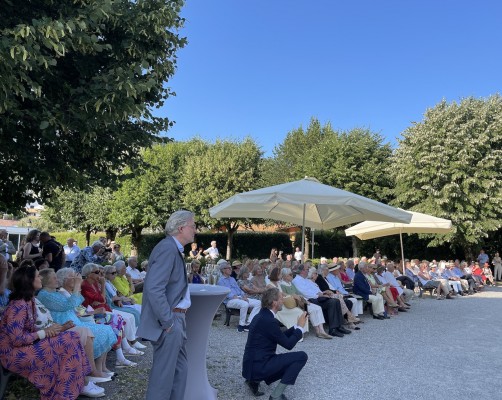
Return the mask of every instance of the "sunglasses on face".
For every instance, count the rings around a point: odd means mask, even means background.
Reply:
[[[93,271],[90,273],[96,274],[100,274],[100,271],[98,270],[94,271]]]
[[[114,275],[115,275],[118,273],[115,271],[111,272],[108,273]]]

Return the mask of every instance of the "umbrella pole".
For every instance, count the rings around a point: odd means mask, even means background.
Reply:
[[[402,235],[402,230],[400,230],[400,243],[401,247],[402,263],[403,275],[405,275],[405,266],[404,251]]]
[[[306,204],[304,204],[303,207],[303,212],[302,231],[302,245],[301,249],[302,253],[302,259],[301,261],[303,264],[304,260],[304,256],[305,238],[305,218],[306,208]]]
[[[315,230],[313,229],[311,230],[312,234],[312,246],[311,257],[309,258],[314,259],[314,244],[315,234]]]

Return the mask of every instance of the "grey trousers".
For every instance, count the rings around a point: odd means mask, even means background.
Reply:
[[[169,333],[163,332],[158,341],[152,342],[153,350],[153,361],[150,373],[146,398],[148,400],[183,400],[185,392],[188,370],[186,348],[186,329],[185,314],[179,313],[174,313],[174,323]]]

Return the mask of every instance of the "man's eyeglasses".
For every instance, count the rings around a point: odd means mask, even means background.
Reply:
[[[108,273],[114,275],[115,275],[118,273],[115,271],[111,272]]]

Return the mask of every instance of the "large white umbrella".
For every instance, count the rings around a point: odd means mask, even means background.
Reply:
[[[314,178],[306,178],[301,180],[255,190],[235,195],[208,210],[212,218],[258,218],[278,220],[295,224],[302,225],[302,255],[304,251],[304,244],[305,226],[320,229],[329,229],[366,220],[379,220],[393,222],[410,222],[412,216],[404,211],[364,197],[346,191],[322,184]]]
[[[410,222],[406,224],[393,222],[387,222],[375,220],[368,220],[351,227],[345,230],[346,236],[355,236],[362,240],[364,240],[399,234],[400,236],[401,251],[403,263],[403,274],[404,272],[404,251],[402,237],[402,233],[447,233],[451,231],[452,225],[451,220],[436,217],[426,214],[410,211],[406,211],[413,216]]]

